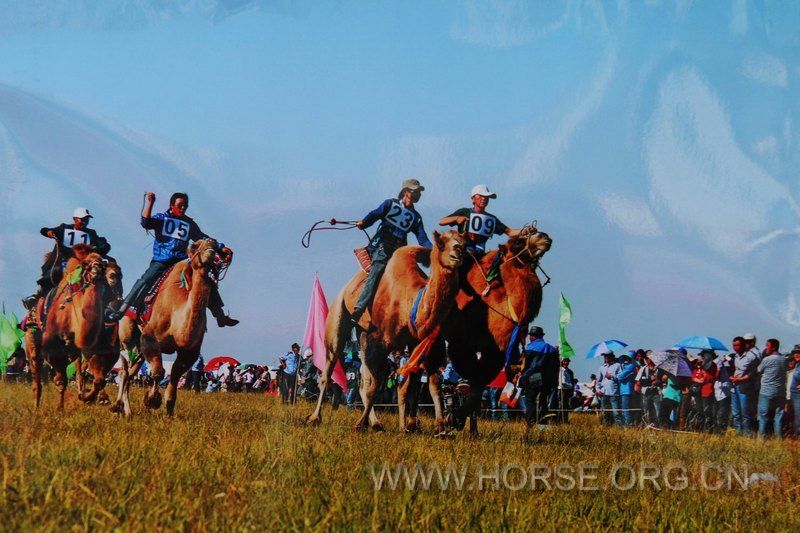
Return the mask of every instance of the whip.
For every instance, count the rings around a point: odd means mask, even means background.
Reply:
[[[357,228],[356,221],[343,221],[332,218],[327,220],[321,220],[314,223],[309,230],[304,233],[301,239],[301,245],[305,248],[309,248],[311,244],[311,237],[314,232],[321,231],[345,231]],[[362,228],[358,228],[364,233],[368,241],[372,239],[371,238],[368,232]],[[327,224],[330,226],[322,227],[317,227],[323,224]]]

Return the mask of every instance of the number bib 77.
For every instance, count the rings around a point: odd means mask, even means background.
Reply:
[[[89,244],[89,234],[80,230],[70,229],[65,229],[63,237],[63,246],[70,248],[77,244]]]
[[[496,227],[496,220],[493,216],[479,213],[470,213],[468,232],[476,235],[489,238],[494,234]]]
[[[393,202],[388,214],[383,218],[386,222],[406,233],[410,231],[413,223],[415,219],[414,212],[406,208],[398,202]]]
[[[190,226],[188,222],[176,218],[166,217],[163,221],[161,232],[162,236],[188,242],[189,238],[189,234]]]

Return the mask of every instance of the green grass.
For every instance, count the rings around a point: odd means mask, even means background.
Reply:
[[[311,408],[307,403],[290,408],[262,395],[227,394],[195,395],[181,390],[174,420],[166,417],[163,411],[143,412],[140,389],[133,389],[135,419],[123,422],[104,407],[79,405],[71,386],[65,413],[56,413],[54,387],[46,386],[41,413],[34,413],[28,386],[0,384],[0,487],[4,530],[135,530],[172,528],[197,530],[294,529],[339,530],[444,529],[448,530],[557,528],[693,530],[758,528],[767,531],[800,528],[800,469],[797,443],[752,440],[733,437],[600,428],[592,416],[573,417],[571,425],[527,432],[521,423],[482,422],[481,436],[475,440],[462,433],[451,440],[434,440],[431,419],[423,418],[425,434],[405,435],[398,430],[394,413],[381,413],[387,431],[381,434],[352,432],[357,413],[325,410],[325,423],[320,428],[306,428],[302,421]],[[747,490],[660,490],[603,491],[517,490],[440,490],[436,482],[432,490],[375,490],[369,467],[387,461],[468,467],[467,485],[475,482],[474,469],[483,464],[488,471],[494,463],[543,464],[602,462],[601,483],[613,463],[685,464],[694,484],[703,463],[747,464],[750,472],[774,472],[781,478],[778,484],[752,486]]]

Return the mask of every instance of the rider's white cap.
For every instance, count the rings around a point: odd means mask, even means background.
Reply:
[[[84,207],[79,207],[74,210],[73,214],[73,218],[87,218],[85,217],[93,218],[88,209]]]
[[[488,186],[484,184],[480,184],[473,187],[471,193],[470,197],[477,195],[494,199],[497,198],[497,195],[489,190]]]

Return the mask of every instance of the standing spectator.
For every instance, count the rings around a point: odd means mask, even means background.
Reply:
[[[660,418],[660,426],[666,428],[674,428],[679,418],[679,410],[681,399],[681,382],[679,378],[671,374],[663,373],[661,379],[665,385],[663,391],[663,397],[661,401]]]
[[[758,366],[757,370],[761,377],[761,386],[758,401],[758,436],[762,438],[766,436],[768,427],[772,427],[774,437],[778,439],[782,438],[781,424],[786,398],[786,379],[787,365],[786,358],[778,352],[780,347],[778,339],[769,339],[766,344],[763,358]]]
[[[291,351],[281,356],[279,359],[281,366],[280,394],[283,404],[290,403],[294,404],[296,395],[297,373],[298,365],[300,354],[300,347],[297,343],[293,343],[291,347]]]
[[[201,385],[202,379],[204,372],[204,359],[202,355],[198,355],[198,357],[191,368],[189,374],[189,387],[197,393],[201,393]]]
[[[360,372],[360,363],[356,355],[355,358],[352,354],[348,354],[344,360],[344,369],[346,374],[348,391],[347,390],[346,402],[347,408],[350,409],[354,408],[359,396]]]
[[[734,427],[739,434],[752,435],[755,426],[756,406],[757,397],[755,391],[756,374],[758,365],[758,359],[754,353],[745,349],[747,345],[742,337],[735,337],[732,343],[734,351],[734,373],[730,380],[734,387],[731,399],[731,405],[734,423]]]
[[[714,394],[714,385],[717,375],[717,368],[714,362],[716,355],[712,350],[701,350],[700,355],[701,359],[696,360],[692,380],[698,389],[695,399],[697,403],[698,421],[697,425],[698,429],[708,431],[713,431],[715,427],[714,414],[715,397]]]
[[[309,401],[315,401],[319,393],[318,379],[319,373],[313,361],[313,353],[311,349],[306,349],[302,357],[299,370],[302,381],[301,396],[305,398]],[[335,388],[331,390],[335,393]],[[338,408],[338,403],[335,404]]]
[[[632,360],[632,351],[619,357],[620,370],[616,377],[619,387],[621,401],[622,415],[624,425],[629,427],[633,425],[633,410],[635,409],[634,390],[634,384],[637,371],[636,363]]]
[[[715,430],[720,433],[724,433],[728,427],[731,414],[731,406],[733,390],[733,385],[730,379],[735,370],[734,365],[734,360],[731,356],[726,354],[718,357],[715,361],[717,368],[717,377],[714,384],[715,401]]]
[[[659,413],[661,402],[661,381],[654,363],[647,357],[645,357],[642,366],[637,373],[636,380],[642,399],[642,412],[644,424],[656,426],[660,425]]]
[[[557,387],[551,397],[552,399],[550,408],[557,412],[556,421],[566,423],[568,423],[568,412],[570,408],[570,401],[574,394],[574,382],[575,380],[573,371],[569,368],[570,358],[563,358],[560,362],[560,367],[558,383]]]
[[[554,386],[557,379],[558,365],[558,353],[556,349],[544,341],[544,330],[538,326],[532,326],[529,331],[530,342],[525,346],[525,365],[518,381],[519,385],[523,390],[525,402],[525,419],[528,426],[543,422],[547,412],[547,402],[548,394]]]
[[[791,400],[791,405],[793,412],[793,433],[795,439],[800,439],[800,348],[796,347],[791,353],[794,363],[794,367],[791,380],[788,386],[788,393]]]
[[[622,425],[624,421],[620,408],[619,386],[616,376],[621,369],[620,364],[615,361],[615,357],[613,353],[603,353],[604,363],[599,369],[598,373],[597,394],[600,398],[600,406],[602,410],[601,422],[608,425],[618,424]]]

